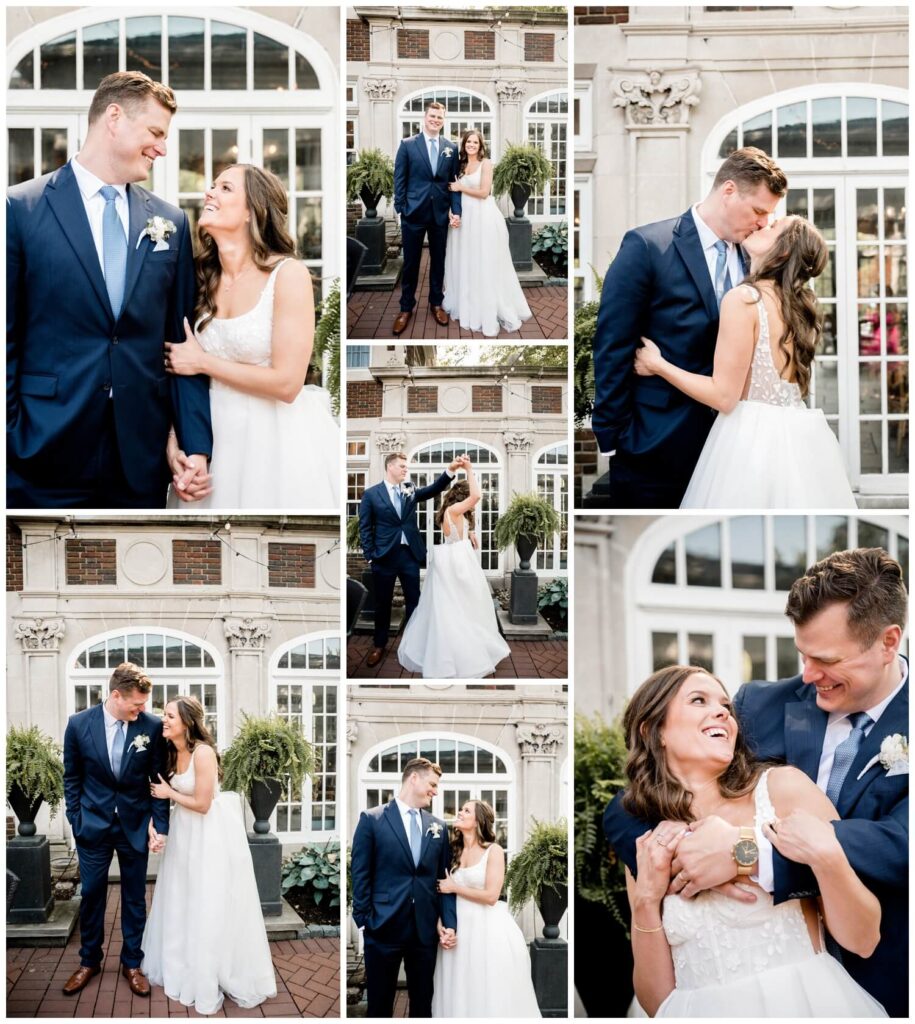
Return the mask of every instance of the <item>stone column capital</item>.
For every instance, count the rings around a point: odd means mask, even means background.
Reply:
[[[66,627],[63,619],[45,619],[38,618],[20,621],[15,626],[15,637],[19,640],[24,651],[57,651],[66,631]]]
[[[516,725],[516,739],[521,749],[522,758],[538,756],[556,757],[559,745],[564,740],[564,729],[559,723],[537,723],[521,722]]]
[[[501,102],[506,103],[510,102],[515,103],[520,102],[523,97],[525,92],[524,85],[521,81],[501,80],[496,82],[494,88],[497,96]]]
[[[375,445],[379,452],[384,453],[397,452],[405,449],[406,441],[405,435],[401,433],[392,432],[379,434],[375,438]]]
[[[398,82],[394,79],[370,78],[363,79],[362,86],[364,92],[371,100],[392,100],[396,94],[398,89]]]
[[[611,81],[612,106],[624,108],[627,127],[661,126],[666,127],[677,125],[688,126],[690,110],[700,102],[701,82],[699,69],[686,69],[670,70],[651,69],[614,75]]]
[[[503,439],[507,452],[511,453],[528,453],[532,448],[533,442],[533,438],[531,434],[524,432],[515,431],[503,433]]]
[[[224,633],[231,653],[241,650],[256,651],[263,650],[267,639],[271,636],[272,628],[269,622],[265,620],[256,620],[252,616],[239,619],[226,619],[224,623]]]

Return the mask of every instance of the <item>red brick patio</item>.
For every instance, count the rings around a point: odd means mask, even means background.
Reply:
[[[149,998],[135,997],[120,972],[119,958],[121,946],[119,914],[120,886],[112,885],[109,889],[106,913],[106,940],[102,973],[96,977],[77,996],[63,996],[62,986],[79,965],[79,930],[78,925],[66,948],[7,948],[7,1017],[200,1017],[197,1012],[168,998],[161,988],[154,987]],[[276,976],[277,996],[252,1009],[241,1009],[227,997],[217,1017],[339,1017],[340,979],[340,947],[338,938],[315,938],[303,940],[278,941],[270,944]],[[151,883],[147,888],[147,902],[149,906],[153,887]]]

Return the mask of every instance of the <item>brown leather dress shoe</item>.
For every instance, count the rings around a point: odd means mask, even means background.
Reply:
[[[81,991],[88,983],[92,978],[100,973],[101,967],[80,966],[74,974],[69,979],[63,987],[63,993],[66,995],[74,995]]]
[[[438,306],[431,306],[432,315],[437,323],[441,326],[447,326],[449,322],[449,317],[442,307]]]
[[[367,667],[373,667],[379,664],[383,657],[385,652],[384,647],[376,647],[371,651],[366,660]]]
[[[131,990],[135,995],[142,996],[149,996],[150,992],[150,986],[148,980],[139,968],[130,968],[122,964],[122,973],[127,980]]]
[[[412,311],[402,311],[396,317],[393,324],[393,332],[396,337],[403,333],[406,329],[412,316]]]

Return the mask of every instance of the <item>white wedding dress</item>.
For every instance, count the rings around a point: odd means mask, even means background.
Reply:
[[[825,509],[853,509],[857,507],[848,481],[839,445],[821,409],[810,409],[804,404],[798,384],[781,379],[774,364],[766,310],[758,290],[743,285],[754,295],[759,319],[759,334],[752,360],[748,393],[729,414],[720,413],[714,421],[680,507],[684,508]]]
[[[213,436],[213,450],[210,464],[212,494],[189,507],[169,491],[168,508],[219,509],[247,509],[254,508],[339,511],[340,493],[340,430],[332,414],[329,392],[314,386],[304,386],[292,403],[251,395],[211,378],[209,397]],[[220,358],[251,365],[270,366],[271,354],[275,279],[285,259],[273,269],[255,307],[239,317],[212,320],[197,336],[202,348]]]
[[[175,804],[171,813],[168,838],[161,860],[143,940],[144,957],[141,968],[151,984],[163,987],[168,997],[205,1015],[219,1011],[226,993],[241,1007],[250,1008],[277,994],[273,965],[251,859],[239,796],[231,792],[220,793],[218,789],[208,812],[201,814]],[[186,771],[172,776],[171,785],[180,793],[193,794],[195,787],[194,755]]]
[[[800,901],[791,899],[774,906],[772,895],[755,888],[756,903],[746,905],[711,889],[689,900],[676,895],[664,897],[663,926],[671,951],[677,986],[659,1007],[656,1017],[886,1017],[883,1007],[851,978],[842,965],[827,952],[815,952]],[[755,791],[756,823],[772,821],[776,816],[769,797],[766,771],[760,778]]]
[[[398,650],[398,660],[408,671],[421,673],[424,678],[481,678],[491,674],[499,662],[510,655],[510,649],[499,632],[492,594],[469,538],[464,532],[466,521],[461,517],[459,529],[451,523],[451,533],[445,535],[444,543],[433,546],[418,605],[407,623]]]
[[[480,332],[487,337],[497,337],[501,331],[510,332],[519,330],[521,323],[532,315],[514,268],[510,253],[507,226],[493,196],[481,199],[462,193],[461,227],[448,230],[445,264],[443,309],[464,329]],[[482,174],[482,166],[471,174],[464,175],[460,181],[472,188],[479,188]]]
[[[439,948],[434,976],[432,1016],[436,1018],[489,1018],[495,1021],[507,1018],[539,1018],[541,1014],[532,983],[530,957],[522,932],[512,917],[506,903],[498,901],[492,906],[471,901],[458,895],[456,899],[457,919],[457,945],[449,951]],[[476,865],[455,870],[451,875],[458,884],[476,889],[485,889],[486,864],[491,845]]]

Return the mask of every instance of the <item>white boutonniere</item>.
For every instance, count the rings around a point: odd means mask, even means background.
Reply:
[[[141,734],[136,736],[130,747],[137,750],[144,750],[148,745],[150,741],[150,737],[146,734]]]
[[[402,496],[406,497],[412,494],[416,486],[410,481],[404,481],[400,486]]]
[[[886,737],[882,741],[879,754],[873,757],[857,777],[859,779],[879,761],[881,765],[885,770],[888,778],[898,775],[908,774],[908,744],[907,737],[898,733]]]
[[[434,839],[439,839],[442,831],[442,824],[433,821],[427,829],[426,834],[429,835],[431,834]]]
[[[143,238],[148,237],[155,243],[154,252],[167,251],[169,247],[167,240],[177,229],[173,222],[160,216],[156,216],[147,220],[146,226],[139,236],[137,244],[138,249]]]
[[[447,148],[443,151],[443,155],[447,158],[451,158],[453,151],[451,148]]]

